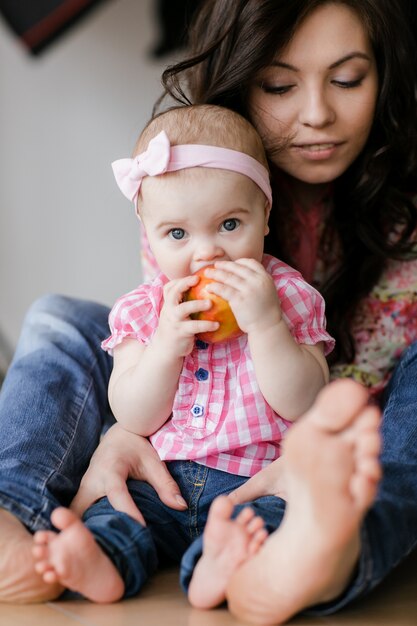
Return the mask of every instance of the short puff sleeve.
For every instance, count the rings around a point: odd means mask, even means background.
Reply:
[[[266,269],[273,277],[281,305],[282,314],[294,339],[300,344],[314,345],[323,341],[325,356],[333,350],[335,341],[326,330],[325,305],[324,299],[318,291],[303,279],[302,275],[297,271],[284,263],[265,254]]]
[[[112,354],[114,347],[121,343],[125,338],[133,338],[146,345],[153,335],[158,325],[160,311],[163,301],[163,280],[159,275],[155,280],[150,283],[145,283],[137,288],[117,299],[109,315],[109,323],[111,334],[107,339],[102,342],[101,347],[106,351]]]

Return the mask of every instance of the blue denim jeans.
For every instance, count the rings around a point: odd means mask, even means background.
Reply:
[[[147,523],[146,527],[131,518],[127,514],[116,512],[105,497],[93,505],[84,514],[83,521],[93,534],[97,542],[114,563],[125,583],[125,598],[136,595],[158,566],[180,562],[186,550],[203,532],[211,503],[217,495],[226,494],[244,483],[247,479],[203,466],[190,461],[177,461],[168,463],[168,469],[178,484],[189,508],[183,512],[171,509],[162,503],[151,486],[140,481],[129,481],[129,490],[135,502],[140,509]],[[282,500],[273,496],[259,498],[253,506],[256,512],[262,516],[270,532],[276,528],[282,517],[285,505]],[[236,507],[235,514],[243,507]]]
[[[17,516],[30,531],[50,527],[50,513],[57,505],[67,505],[74,495],[103,429],[111,418],[107,400],[107,387],[113,361],[100,349],[100,341],[108,335],[107,319],[108,309],[100,305],[59,296],[46,296],[35,303],[28,313],[14,359],[0,393],[0,506]],[[322,614],[334,612],[373,589],[392,569],[414,549],[417,543],[417,345],[413,344],[403,355],[395,371],[386,394],[382,431],[384,442],[382,460],[384,473],[376,502],[365,519],[362,529],[362,552],[355,576],[345,593],[334,602],[315,609]],[[189,548],[183,558],[182,578],[184,587],[200,551],[197,543]],[[281,521],[277,515],[276,526]]]
[[[30,531],[51,528],[50,516],[53,509],[60,505],[68,505],[77,491],[82,476],[99,441],[100,434],[106,422],[111,420],[107,397],[107,387],[113,361],[100,347],[100,341],[108,335],[108,309],[100,305],[59,296],[46,296],[34,303],[28,312],[14,357],[0,393],[0,506],[17,516]]]

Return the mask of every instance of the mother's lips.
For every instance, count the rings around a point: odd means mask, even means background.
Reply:
[[[301,149],[314,151],[323,150],[327,150],[337,146],[341,144],[341,142],[321,142],[319,143],[301,143],[293,144],[292,147]]]

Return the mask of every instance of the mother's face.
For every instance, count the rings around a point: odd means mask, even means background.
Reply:
[[[378,78],[374,54],[367,34],[357,14],[350,8],[342,4],[328,3],[317,8],[303,21],[290,43],[274,61],[272,65],[261,72],[250,91],[249,102],[252,120],[260,133],[273,163],[289,175],[306,183],[319,184],[332,181],[342,174],[356,158],[364,147],[372,126],[378,90]],[[283,148],[275,153],[272,147],[283,139],[287,141]]]

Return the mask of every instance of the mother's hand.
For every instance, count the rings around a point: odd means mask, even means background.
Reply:
[[[154,488],[162,502],[174,509],[183,510],[188,506],[180,494],[180,490],[156,452],[147,439],[124,430],[120,425],[115,424],[106,433],[91,459],[90,464],[81,482],[79,490],[72,502],[71,507],[79,516],[94,502],[105,495],[116,510],[126,513],[144,525],[143,517],[129,493],[126,483],[128,478],[146,481]]]
[[[229,497],[233,502],[233,504],[241,504],[255,500],[260,497],[268,495],[274,495],[286,500],[285,479],[284,457],[280,457],[265,468],[253,476],[245,483],[230,493]]]

